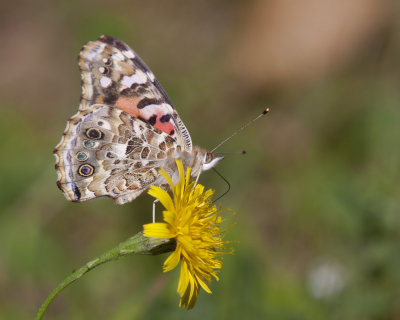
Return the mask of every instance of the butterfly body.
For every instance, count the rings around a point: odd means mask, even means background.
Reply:
[[[193,148],[189,133],[169,99],[155,77],[138,56],[125,44],[119,40],[108,36],[101,36],[98,40],[85,45],[81,51],[79,58],[82,80],[82,95],[78,112],[68,122],[62,138],[54,151],[58,176],[57,184],[68,200],[80,202],[103,196],[111,197],[119,205],[133,200],[151,185],[155,185],[166,188],[168,184],[158,172],[162,166],[172,177],[176,184],[178,176],[175,160],[181,159],[185,167],[192,167],[192,176],[197,176],[204,170],[214,166],[223,158],[198,147]]]

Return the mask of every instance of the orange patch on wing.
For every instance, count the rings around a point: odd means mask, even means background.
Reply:
[[[149,120],[150,116],[145,116],[137,107],[137,106],[141,99],[137,97],[119,97],[114,106],[120,109],[137,118],[140,117],[146,120]],[[172,136],[175,132],[175,127],[170,121],[166,122],[161,122],[160,119],[165,113],[158,111],[160,112],[155,112],[152,116],[157,115],[156,122],[154,127]]]
[[[170,121],[166,122],[161,122],[160,119],[162,117],[163,113],[157,113],[157,119],[155,125],[154,123],[154,127],[168,134],[171,134],[171,131],[173,131],[172,135],[173,134],[175,133],[175,129],[173,125]]]
[[[132,115],[137,118],[139,116],[140,112],[137,106],[140,100],[139,98],[135,97],[119,97],[114,106]]]

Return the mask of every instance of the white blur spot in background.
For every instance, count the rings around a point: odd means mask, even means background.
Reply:
[[[332,260],[323,259],[319,259],[310,269],[307,275],[307,285],[308,289],[313,297],[317,299],[329,299],[338,296],[342,292],[346,285],[346,271],[344,267],[340,264]]]

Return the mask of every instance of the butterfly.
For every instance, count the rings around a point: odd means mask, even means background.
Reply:
[[[222,158],[199,147],[193,147],[190,135],[164,90],[151,71],[134,51],[121,41],[110,36],[102,35],[95,41],[88,42],[81,50],[78,59],[82,82],[82,92],[78,112],[68,120],[64,133],[54,152],[58,177],[57,184],[69,201],[80,202],[104,196],[113,198],[116,204],[123,204],[132,201],[152,185],[166,189],[168,185],[166,181],[158,172],[163,167],[171,177],[174,183],[178,183],[179,177],[175,160],[180,159],[186,167],[191,167],[191,176],[196,177],[203,171],[214,167]]]

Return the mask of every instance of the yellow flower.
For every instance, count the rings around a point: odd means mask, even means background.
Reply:
[[[219,280],[217,273],[222,266],[221,256],[226,243],[222,239],[220,224],[223,220],[220,215],[221,211],[211,202],[214,191],[210,189],[204,192],[204,186],[190,182],[190,168],[187,169],[186,175],[181,161],[176,160],[180,179],[175,187],[171,179],[163,168],[160,172],[172,188],[173,200],[168,193],[159,187],[151,186],[148,193],[159,200],[165,208],[163,212],[163,222],[144,225],[144,236],[158,238],[175,238],[177,244],[174,252],[164,262],[163,271],[167,272],[173,269],[181,262],[181,269],[178,290],[180,297],[180,305],[190,309],[195,305],[201,286],[207,293],[212,293],[205,282],[211,283],[212,278]]]

